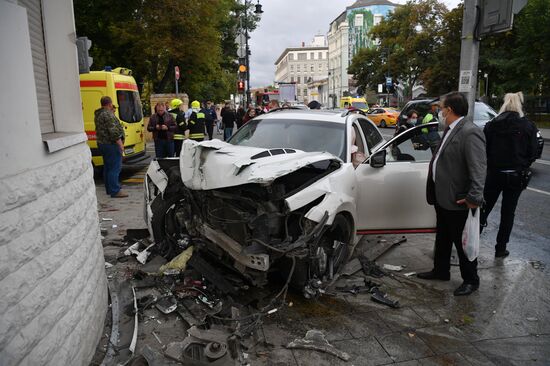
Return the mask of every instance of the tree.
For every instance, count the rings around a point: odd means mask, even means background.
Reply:
[[[412,92],[412,86],[419,81],[420,77],[429,67],[437,46],[440,42],[441,25],[447,10],[445,6],[436,0],[417,1],[408,1],[405,5],[398,7],[376,26],[372,28],[370,35],[379,41],[378,47],[374,49],[364,49],[358,52],[353,59],[348,72],[353,74],[358,84],[372,89],[378,84],[384,82],[384,75],[389,75],[395,80],[401,80],[410,96]]]
[[[78,35],[88,36],[94,43],[91,52],[94,59],[94,69],[101,69],[107,65],[116,66],[121,65],[132,69],[137,80],[146,92],[160,93],[174,90],[174,65],[180,66],[180,89],[186,92],[194,99],[207,99],[224,100],[234,87],[236,62],[235,29],[237,20],[231,13],[236,14],[240,5],[234,0],[190,0],[183,2],[176,0],[131,0],[127,2],[108,2],[104,0],[74,0],[76,26]],[[254,25],[255,17],[250,20]]]

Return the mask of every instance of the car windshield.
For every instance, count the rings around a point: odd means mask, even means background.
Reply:
[[[143,118],[141,102],[140,103],[139,93],[135,91],[117,90],[118,111],[120,119],[125,122],[130,123],[140,122]]]
[[[477,103],[475,104],[474,115],[474,120],[478,123],[483,123],[483,125],[490,120],[496,116],[498,114],[492,108],[487,105],[483,103]]]
[[[257,147],[269,149],[276,148],[292,148],[308,152],[328,152],[340,158],[345,161],[345,124],[308,120],[282,119],[255,119],[250,121],[239,129],[228,142],[234,145]]]
[[[355,108],[360,109],[367,109],[368,107],[366,103],[362,102],[352,102],[352,106]]]

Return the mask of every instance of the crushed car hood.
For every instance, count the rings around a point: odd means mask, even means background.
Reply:
[[[211,140],[198,143],[192,140],[184,140],[180,159],[180,169],[182,181],[186,187],[196,190],[207,190],[240,185],[250,183],[269,184],[276,179],[313,163],[325,160],[331,160],[342,161],[330,153],[322,152],[315,152],[309,153],[294,149],[290,149],[278,155],[273,155],[265,152],[282,149],[268,149],[233,145],[219,140]],[[259,154],[267,156],[253,158]]]

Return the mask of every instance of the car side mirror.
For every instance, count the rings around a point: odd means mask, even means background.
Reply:
[[[386,150],[384,149],[377,152],[371,156],[370,161],[370,166],[374,168],[380,168],[386,165]]]

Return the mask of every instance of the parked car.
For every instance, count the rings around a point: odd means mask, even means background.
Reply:
[[[367,111],[368,118],[378,126],[383,128],[396,125],[398,116],[399,116],[399,111],[389,108],[374,108]]]
[[[438,100],[438,98],[423,98],[425,99],[410,100],[401,111],[398,118],[398,126],[406,120],[406,115],[411,109],[415,109],[419,114],[418,120],[421,121],[430,110],[431,103]],[[498,113],[485,103],[477,101],[475,102],[474,117],[474,122],[478,127],[484,128],[485,124],[497,115]],[[538,152],[537,158],[541,157],[544,146],[544,140],[540,132],[537,132]]]
[[[383,138],[378,128],[361,113],[352,111],[336,112],[324,110],[287,110],[279,109],[256,117],[236,132],[228,142],[213,140],[198,143],[188,139],[184,142],[180,158],[157,159],[150,164],[145,181],[145,218],[152,236],[169,256],[175,256],[190,244],[194,245],[194,252],[234,269],[255,286],[266,284],[268,272],[290,273],[293,268],[292,283],[311,295],[323,283],[333,278],[347,261],[360,235],[372,233],[430,232],[435,226],[435,212],[425,201],[425,187],[431,151],[419,147],[414,140],[420,133],[420,127],[411,129],[387,142]],[[354,164],[359,156],[362,163]]]

